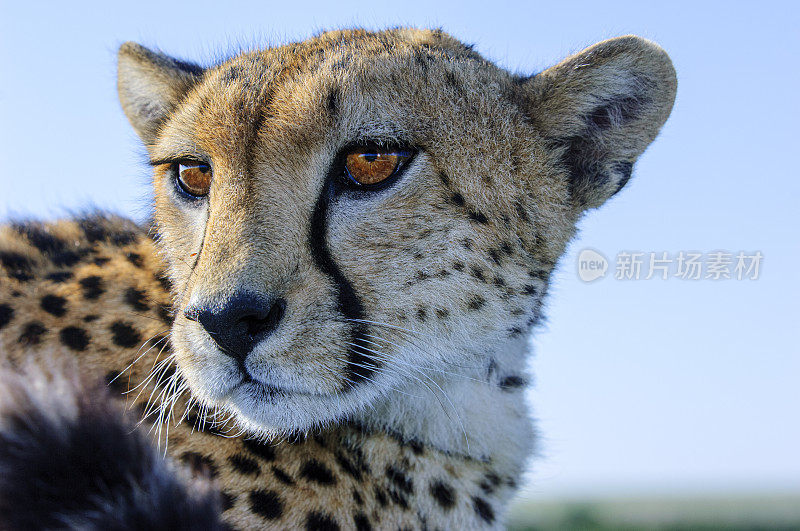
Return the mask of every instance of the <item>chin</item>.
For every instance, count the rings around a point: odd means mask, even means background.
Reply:
[[[318,431],[332,425],[341,423],[352,417],[354,413],[362,410],[370,404],[369,395],[376,394],[365,389],[332,395],[305,394],[277,389],[254,380],[240,382],[225,398],[212,404],[229,413],[238,427],[250,436],[270,440],[295,437]]]

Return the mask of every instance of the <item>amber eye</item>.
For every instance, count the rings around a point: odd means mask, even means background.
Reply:
[[[196,197],[202,197],[208,194],[211,184],[212,173],[211,168],[208,164],[192,162],[176,163],[177,180],[180,186],[187,194]]]
[[[378,185],[399,172],[412,156],[412,152],[401,149],[373,147],[358,147],[347,153],[345,161],[345,170],[349,178],[358,185],[365,186]]]

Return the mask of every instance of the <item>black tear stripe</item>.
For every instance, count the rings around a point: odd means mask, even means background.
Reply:
[[[381,362],[369,356],[361,349],[355,345],[369,333],[368,325],[362,322],[365,318],[364,308],[353,287],[334,261],[327,243],[327,222],[329,206],[338,194],[334,183],[335,175],[329,175],[317,200],[312,214],[309,232],[309,243],[313,259],[318,268],[335,282],[338,293],[337,309],[344,317],[355,321],[347,321],[350,328],[350,344],[347,354],[347,371],[345,376],[350,382],[344,387],[350,387],[368,380]]]

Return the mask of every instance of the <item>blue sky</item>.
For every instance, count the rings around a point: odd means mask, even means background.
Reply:
[[[391,25],[441,26],[510,70],[533,73],[597,40],[632,32],[657,41],[671,54],[678,73],[679,89],[674,112],[659,138],[640,160],[627,189],[601,209],[588,215],[553,281],[547,323],[533,341],[535,385],[529,396],[541,433],[541,455],[532,465],[526,495],[535,497],[666,492],[800,491],[800,348],[797,341],[800,251],[796,203],[800,194],[797,155],[800,10],[795,4],[763,2],[742,8],[731,3],[557,2],[406,2],[390,4],[339,2],[195,2],[180,4],[139,0],[121,8],[98,2],[38,4],[0,0],[0,220],[15,215],[51,217],[94,204],[142,219],[147,210],[149,192],[142,150],[119,108],[115,92],[115,50],[125,40],[136,40],[184,58],[210,60],[238,46],[301,39],[318,30],[357,25],[376,27]],[[576,255],[588,246],[612,259],[621,251],[761,251],[765,258],[757,281],[601,280],[587,285],[576,277]]]

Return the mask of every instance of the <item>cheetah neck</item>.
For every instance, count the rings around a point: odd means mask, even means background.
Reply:
[[[354,420],[372,429],[393,433],[406,440],[414,440],[448,454],[456,454],[483,461],[491,461],[499,472],[513,475],[521,470],[533,444],[533,429],[524,397],[525,367],[529,344],[527,337],[519,337],[506,342],[487,355],[485,364],[480,368],[458,375],[431,376],[434,382],[420,383],[395,396],[388,397]]]

